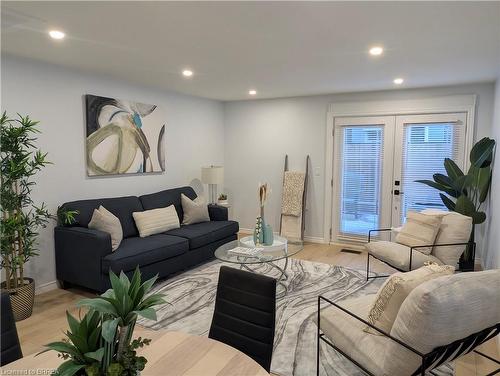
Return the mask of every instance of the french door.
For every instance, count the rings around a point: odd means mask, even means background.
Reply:
[[[432,180],[433,173],[445,173],[443,165],[444,158],[451,158],[463,169],[466,164],[465,152],[466,113],[449,113],[447,114],[336,118],[334,132],[334,162],[332,238],[339,241],[352,240],[365,240],[369,229],[395,227],[403,224],[408,210],[421,210],[427,208],[434,208],[446,210],[437,191],[415,181],[425,179]]]

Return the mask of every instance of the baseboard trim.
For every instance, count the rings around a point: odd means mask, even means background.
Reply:
[[[39,295],[39,294],[54,290],[59,288],[57,282],[58,281],[52,281],[40,285],[36,285],[35,290],[35,295]]]
[[[304,239],[305,242],[315,243],[322,244],[327,244],[323,238],[319,237],[315,237],[305,236]],[[239,231],[240,234],[245,235],[249,235],[253,234],[253,229],[244,228],[240,228]],[[275,235],[279,235],[279,233],[278,232],[274,232]]]

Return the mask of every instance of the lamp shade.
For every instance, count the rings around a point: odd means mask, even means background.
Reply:
[[[223,183],[224,175],[224,170],[222,166],[211,166],[209,167],[202,167],[201,181],[206,184],[221,184]]]

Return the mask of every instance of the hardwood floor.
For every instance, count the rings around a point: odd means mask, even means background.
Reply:
[[[24,355],[32,354],[43,349],[43,345],[51,341],[60,340],[67,325],[65,312],[67,310],[74,315],[78,315],[78,310],[74,305],[80,298],[92,296],[92,294],[76,289],[61,290],[57,289],[36,296],[33,316],[17,323],[17,327]],[[312,244],[308,242],[303,250],[294,256],[300,259],[364,270],[366,266],[366,252],[360,254],[341,252],[342,246],[338,245]],[[493,362],[475,354],[468,354],[457,361],[456,376],[462,376],[485,375],[495,370],[496,366]],[[495,358],[500,359],[498,342],[494,339],[480,347],[483,352]],[[375,260],[371,267],[375,272],[387,273],[394,272],[389,267]],[[147,330],[138,328],[141,332],[140,335],[144,335],[154,338],[154,334]]]

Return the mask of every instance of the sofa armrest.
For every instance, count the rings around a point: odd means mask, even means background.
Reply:
[[[213,205],[208,205],[209,214],[211,222],[212,221],[227,221],[228,219],[228,209],[229,208],[218,205],[212,204]]]
[[[65,281],[100,291],[102,290],[102,274],[101,270],[102,258],[112,252],[111,241],[111,237],[109,233],[77,226],[73,227],[56,226],[54,230],[56,261],[56,273],[59,280]]]

